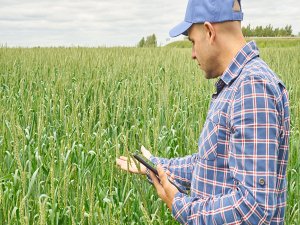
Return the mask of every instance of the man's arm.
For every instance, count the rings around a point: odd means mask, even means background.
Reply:
[[[280,113],[276,108],[277,104],[273,87],[267,81],[262,79],[258,76],[252,76],[242,82],[235,96],[232,107],[231,122],[232,131],[230,140],[228,164],[231,172],[231,175],[237,185],[225,195],[219,195],[212,198],[203,199],[190,197],[181,193],[176,193],[172,206],[172,213],[175,218],[183,224],[233,224],[238,221],[246,221],[250,224],[262,224],[269,223],[276,209],[277,193],[276,185],[277,179],[277,154],[279,145],[281,120]]]
[[[195,160],[196,154],[182,158],[166,159],[157,157],[153,157],[151,153],[143,146],[141,146],[141,151],[144,157],[148,159],[157,165],[160,164],[165,171],[169,171],[171,176],[177,184],[179,186],[184,190],[189,189],[190,187],[190,182],[192,174],[193,168],[193,164]],[[136,162],[129,158],[124,156],[120,156],[120,157],[116,159],[116,164],[122,169],[129,172],[139,174],[147,174],[148,179],[152,184],[152,180],[149,174],[149,170],[141,164],[136,165]]]

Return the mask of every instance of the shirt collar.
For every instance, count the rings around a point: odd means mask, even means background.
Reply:
[[[254,40],[246,44],[236,55],[233,59],[230,64],[221,76],[217,83],[216,82],[217,92],[218,90],[218,86],[222,87],[223,89],[224,85],[218,85],[224,82],[227,85],[239,75],[242,69],[249,61],[258,56],[259,56],[259,51]],[[220,81],[222,80],[223,82]]]

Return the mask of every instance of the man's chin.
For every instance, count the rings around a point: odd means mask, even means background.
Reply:
[[[220,76],[219,74],[208,72],[204,71],[205,77],[207,79],[214,79]]]
[[[205,72],[204,72],[206,80],[207,79],[211,79],[216,78],[210,74],[209,74]]]

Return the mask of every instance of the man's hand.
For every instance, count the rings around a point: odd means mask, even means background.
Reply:
[[[159,165],[158,164],[157,169],[159,176],[160,182],[154,173],[150,171],[150,176],[157,191],[159,197],[167,204],[168,208],[172,211],[172,203],[176,193],[178,192],[178,190],[175,186],[170,183],[168,179],[167,174],[170,175],[170,173],[169,172],[165,173],[161,165]]]
[[[120,156],[120,157],[116,159],[116,164],[123,170],[128,171],[132,173],[141,174],[146,174],[146,167],[143,165],[137,162],[138,165],[136,165],[136,164],[132,159],[128,159],[128,158],[124,156]],[[143,146],[141,146],[141,151],[144,156],[148,159],[151,157],[151,153]]]

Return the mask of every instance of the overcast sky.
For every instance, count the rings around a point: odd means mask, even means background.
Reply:
[[[164,45],[168,40],[168,33],[171,28],[183,20],[187,3],[188,0],[81,0],[0,0],[0,45],[15,46],[115,46],[134,46],[142,37],[155,33],[158,38],[158,43]],[[300,0],[294,0],[277,1],[273,0],[242,0],[242,5],[244,13],[244,17],[243,26],[250,24],[254,26],[271,24],[275,27],[283,27],[288,24],[292,26],[294,35],[300,33]]]

